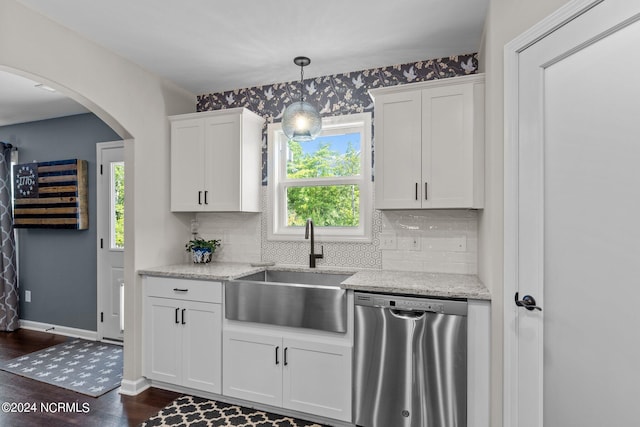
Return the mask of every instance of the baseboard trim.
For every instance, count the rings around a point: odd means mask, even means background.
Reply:
[[[81,338],[89,340],[96,341],[98,338],[97,332],[57,325],[48,324],[44,323],[26,320],[20,320],[20,327],[26,329],[44,332],[77,338]]]
[[[128,380],[122,380],[121,385],[119,389],[119,393],[124,395],[133,396],[137,395],[151,387],[150,381],[145,378],[140,378],[134,381]]]

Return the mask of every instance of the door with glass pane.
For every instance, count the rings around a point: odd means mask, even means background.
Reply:
[[[97,235],[98,299],[98,338],[107,340],[122,341],[124,330],[124,198],[124,143],[121,141],[97,143]]]

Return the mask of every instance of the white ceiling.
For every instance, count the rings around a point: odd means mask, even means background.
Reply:
[[[299,79],[299,68],[292,63],[294,56],[303,55],[311,58],[311,65],[305,68],[305,77],[315,77],[478,51],[489,0],[217,0],[114,0],[104,1],[68,0],[19,0],[20,2],[68,28],[192,92],[196,95]],[[0,73],[0,125],[34,120],[26,114],[31,108],[11,108],[28,104],[50,111],[50,117],[69,115],[62,108],[58,114],[49,92],[30,94],[31,88],[17,83],[14,77]],[[24,91],[24,99],[19,102],[16,98],[21,86]],[[13,93],[11,102],[6,102],[5,93]]]
[[[38,83],[20,76],[0,71],[0,126],[66,116],[88,112],[85,108],[67,97],[56,92],[51,92],[35,87]]]

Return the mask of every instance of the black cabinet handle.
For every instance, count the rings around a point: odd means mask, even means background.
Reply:
[[[201,199],[202,195],[202,191],[198,191],[198,204],[201,205],[202,205],[202,201]]]
[[[204,191],[204,204],[207,205],[208,205],[208,191]]]
[[[179,308],[176,308],[175,311],[175,323],[178,324],[179,324],[178,316]]]
[[[188,292],[189,289],[187,288],[181,289],[183,288],[174,288],[173,291],[176,292]]]
[[[288,352],[288,348],[285,347],[284,350],[284,366],[287,366],[288,364],[287,356]]]
[[[426,181],[424,184],[424,186],[425,200],[428,200],[428,185]]]
[[[186,309],[182,309],[181,316],[181,324],[184,325],[186,324],[185,319],[185,313]]]
[[[279,365],[279,346],[276,346],[275,351],[275,364],[278,365]]]
[[[415,186],[415,200],[418,200],[418,183],[416,183]]]

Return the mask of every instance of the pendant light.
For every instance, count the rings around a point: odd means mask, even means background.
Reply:
[[[300,56],[293,59],[294,63],[301,67],[300,90],[300,101],[293,103],[286,108],[283,114],[281,125],[284,133],[289,139],[298,142],[311,141],[320,133],[322,125],[321,117],[316,109],[310,104],[304,101],[303,68],[310,64],[310,58]]]

